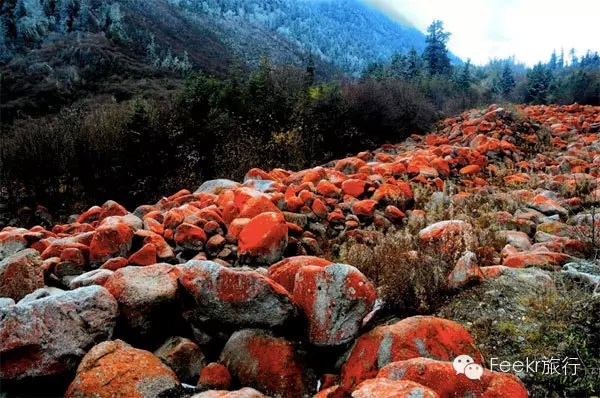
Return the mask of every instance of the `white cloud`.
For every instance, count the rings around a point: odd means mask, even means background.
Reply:
[[[600,43],[598,31],[598,19],[600,15],[600,2],[593,0],[570,0],[564,1],[546,0],[367,0],[371,3],[386,9],[392,9],[404,16],[423,32],[432,21],[438,19],[443,20],[445,30],[452,34],[448,43],[449,49],[463,60],[470,58],[474,64],[484,64],[494,58],[505,58],[513,56],[519,61],[529,65],[548,60],[553,50],[560,52],[561,47],[567,55],[571,48],[575,48],[577,55],[583,55],[587,50],[600,51]]]

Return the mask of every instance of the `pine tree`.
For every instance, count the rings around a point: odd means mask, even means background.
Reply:
[[[428,34],[426,38],[426,46],[424,50],[423,57],[427,66],[428,71],[430,75],[446,75],[450,74],[452,70],[446,44],[449,39],[450,33],[444,31],[443,22],[439,20],[435,20],[427,29]]]
[[[472,78],[471,67],[472,65],[469,57],[464,65],[461,70],[457,78],[457,84],[460,91],[465,92],[469,90],[472,82]]]
[[[540,62],[533,67],[527,74],[528,81],[527,86],[527,94],[525,99],[526,101],[538,104],[545,103],[552,83],[552,71],[545,65]]]
[[[516,85],[513,75],[511,67],[509,63],[506,63],[503,69],[499,85],[499,90],[502,95],[506,97],[510,94]]]
[[[421,76],[423,69],[423,65],[422,58],[418,54],[415,48],[412,47],[408,54],[407,59],[407,63],[405,75],[405,80],[414,80]]]

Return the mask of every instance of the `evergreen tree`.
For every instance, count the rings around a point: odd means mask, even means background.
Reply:
[[[533,67],[527,74],[528,81],[527,86],[526,102],[530,102],[538,104],[541,104],[546,102],[552,82],[552,71],[545,65],[540,62]]]
[[[452,70],[446,44],[449,39],[450,33],[444,31],[442,20],[435,20],[427,29],[428,34],[426,38],[426,46],[423,53],[423,57],[430,75],[446,75],[450,74]]]
[[[516,84],[513,74],[512,69],[509,63],[505,63],[501,76],[499,84],[499,92],[506,98],[512,91],[515,88]]]
[[[412,47],[407,56],[407,61],[406,72],[405,76],[406,80],[414,80],[421,76],[423,68],[423,64],[422,59],[418,54],[415,48]]]
[[[471,66],[472,68],[470,57],[464,65],[461,70],[457,77],[457,84],[460,91],[465,92],[469,90],[473,79],[471,71]]]
[[[556,70],[558,67],[558,63],[556,51],[554,50],[551,55],[550,60],[548,64],[548,67],[552,70]]]

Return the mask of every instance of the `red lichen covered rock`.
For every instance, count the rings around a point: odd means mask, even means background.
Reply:
[[[248,387],[246,387],[239,390],[234,391],[220,390],[211,390],[199,393],[192,396],[192,398],[270,398],[255,389]]]
[[[186,223],[182,223],[175,228],[174,239],[175,243],[180,247],[185,249],[194,250],[202,250],[207,240],[206,234],[204,230],[198,226],[191,224]]]
[[[95,342],[111,338],[116,323],[118,312],[118,304],[111,294],[104,288],[99,286],[90,286],[20,303],[2,309],[0,319],[0,379],[17,379],[65,374],[75,369],[78,360],[83,357],[89,347]]]
[[[483,368],[478,364],[467,365],[467,369],[461,372],[454,367],[453,362],[435,360],[427,358],[414,358],[408,360],[391,363],[381,369],[377,376],[379,378],[387,378],[393,380],[409,380],[427,387],[436,392],[440,397],[467,396],[476,398],[501,397],[528,398],[528,393],[522,382],[513,374],[494,372]]]
[[[124,223],[115,223],[117,224],[98,226],[90,244],[90,262],[95,263],[103,263],[113,257],[127,257],[131,248],[134,231],[130,226]]]
[[[216,390],[226,390],[230,389],[232,382],[232,378],[230,373],[227,367],[220,363],[214,362],[203,367],[198,381],[198,385],[206,386],[209,388]]]
[[[474,250],[477,246],[477,238],[471,225],[461,220],[445,220],[430,225],[419,232],[419,237],[423,245],[431,252],[441,252],[447,254],[456,254],[464,252],[466,250]]]
[[[348,179],[343,182],[341,186],[342,190],[344,194],[352,196],[358,198],[364,194],[366,187],[366,181],[358,179]]]
[[[477,263],[477,258],[474,252],[466,252],[457,262],[452,272],[448,277],[448,287],[451,289],[458,289],[466,286],[471,283],[480,281],[484,279],[484,277]]]
[[[233,376],[239,380],[241,385],[255,388],[271,396],[295,398],[299,397],[312,396],[316,391],[316,379],[313,373],[306,365],[300,353],[298,344],[283,338],[275,337],[266,331],[255,329],[244,329],[233,334],[228,341],[222,351],[220,361],[229,369]]]
[[[560,215],[567,215],[568,211],[556,201],[550,198],[540,194],[535,196],[528,204],[532,208],[539,211],[544,214],[549,215],[557,214]]]
[[[377,207],[378,203],[373,200],[363,200],[355,202],[352,206],[352,211],[354,215],[365,217],[372,217]]]
[[[402,380],[402,381],[383,378],[376,378],[367,380],[361,383],[352,394],[352,398],[388,398],[392,397],[397,398],[413,398],[417,397],[422,398],[439,398],[440,396],[436,392],[429,388],[415,382],[407,380]]]
[[[66,392],[66,398],[100,397],[120,397],[143,398],[152,396],[156,397],[161,393],[177,386],[179,382],[175,373],[150,352],[134,348],[121,340],[103,342],[95,346],[87,353],[78,367],[76,376]]]
[[[398,182],[397,185],[386,183],[378,187],[371,198],[373,200],[382,204],[390,204],[396,206],[401,209],[406,209],[408,204],[413,200],[413,193],[409,185],[402,182]]]
[[[44,287],[44,272],[42,264],[42,259],[37,251],[32,249],[26,249],[11,255],[0,261],[0,297],[7,297],[12,299],[17,302],[28,294],[33,292],[37,289]]]
[[[375,286],[357,269],[347,264],[334,264],[323,267],[315,266],[304,266],[297,271],[293,293],[294,301],[300,305],[306,315],[308,322],[309,341],[313,344],[321,346],[332,346],[346,343],[355,338],[364,318],[372,310],[376,296]]]
[[[392,362],[423,356],[444,360],[450,360],[459,355],[468,355],[475,359],[475,363],[482,363],[482,357],[480,353],[475,347],[475,342],[468,332],[460,325],[449,320],[427,316],[415,316],[403,320],[391,325],[377,327],[357,339],[347,360],[343,366],[341,374],[343,388],[348,391],[352,391],[358,384],[367,379],[375,377],[379,369]]]
[[[131,331],[141,336],[150,336],[160,334],[168,324],[168,317],[172,311],[176,301],[178,289],[178,270],[173,266],[162,264],[157,264],[144,267],[137,267],[131,266],[119,269],[110,276],[104,285],[118,302],[121,313],[121,319]]]
[[[107,218],[113,216],[124,216],[130,213],[124,207],[113,200],[109,200],[101,206],[97,221],[101,221]]]
[[[288,243],[288,228],[284,216],[279,212],[266,212],[258,215],[250,220],[243,228],[239,236],[239,254],[248,257],[253,261],[260,264],[273,264],[282,258],[285,249]]]
[[[518,253],[507,256],[503,261],[502,265],[512,268],[517,268],[536,267],[544,269],[555,270],[561,267],[569,261],[571,260],[571,256],[563,253],[545,252],[528,252],[524,253]]]
[[[297,310],[290,295],[283,287],[255,271],[243,271],[226,268],[214,262],[191,260],[181,267],[180,283],[195,300],[196,304],[196,311],[214,320],[244,327],[272,327],[282,325],[297,315]]]
[[[324,267],[333,264],[331,261],[314,256],[295,256],[286,258],[270,266],[268,270],[267,276],[271,279],[279,284],[289,292],[293,293],[296,275],[301,268],[308,266]]]
[[[155,355],[172,370],[173,370],[181,382],[194,383],[200,375],[205,364],[205,358],[199,346],[192,341],[183,337],[175,336],[170,338],[153,353]]]
[[[156,264],[157,260],[157,251],[156,246],[150,243],[148,243],[143,246],[136,252],[131,255],[128,259],[128,263],[132,265],[141,266],[146,266]]]
[[[23,228],[13,228],[9,227],[0,231],[0,261],[18,252],[27,248],[28,243],[25,234],[29,232]]]

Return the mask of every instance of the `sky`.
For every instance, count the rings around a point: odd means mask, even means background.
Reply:
[[[563,48],[566,62],[570,59],[570,50],[574,47],[576,56],[584,55],[587,49],[600,52],[600,0],[594,0],[401,0],[367,0],[367,2],[379,7],[396,19],[409,21],[417,28],[425,33],[431,22],[438,19],[443,21],[445,31],[451,33],[447,46],[450,51],[465,61],[470,58],[472,63],[482,65],[493,59],[502,59],[513,56],[520,62],[531,66],[541,61],[546,63],[555,49],[558,55]]]

